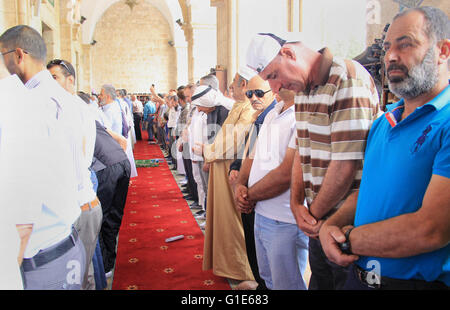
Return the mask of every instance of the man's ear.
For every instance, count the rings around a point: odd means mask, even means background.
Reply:
[[[445,40],[441,40],[438,44],[439,52],[439,64],[446,63],[447,63],[450,57],[450,40],[448,39],[443,39]]]
[[[295,61],[296,59],[296,54],[294,50],[290,47],[286,46],[283,46],[280,50],[279,54]]]
[[[24,60],[25,54],[26,54],[23,49],[19,48],[16,48],[16,53],[18,57],[18,64],[21,64]]]
[[[75,79],[73,75],[71,75],[66,78],[69,79],[70,83],[73,85],[75,85]]]
[[[245,87],[246,88],[248,83],[245,79],[241,79],[241,82],[239,86],[241,87],[239,88],[244,88]]]

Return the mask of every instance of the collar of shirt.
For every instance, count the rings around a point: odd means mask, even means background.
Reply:
[[[317,86],[321,85],[325,85],[329,77],[330,70],[333,62],[333,56],[330,50],[326,47],[318,51],[322,56],[321,62],[319,66],[318,76],[317,76],[316,80],[313,81],[313,84],[311,88],[312,89]]]
[[[261,125],[264,121],[264,119],[269,112],[274,108],[277,103],[278,103],[276,99],[274,99],[272,103],[258,116],[255,122],[256,125]]]
[[[443,90],[435,97],[430,101],[423,105],[417,108],[418,109],[422,109],[423,107],[430,106],[434,107],[437,111],[441,109],[447,105],[450,99],[450,85],[449,85]],[[402,98],[397,102],[386,106],[388,112],[392,112],[396,109],[404,105],[404,99]]]
[[[439,110],[446,106],[449,103],[450,99],[450,85],[449,85],[434,98],[429,102],[425,105],[430,105],[434,106],[437,110]]]
[[[26,87],[29,89],[35,88],[36,87],[44,80],[49,78],[53,79],[53,78],[48,70],[44,69],[36,74],[29,80],[25,83],[25,87]]]

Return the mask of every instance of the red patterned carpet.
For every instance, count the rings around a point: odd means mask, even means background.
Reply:
[[[211,271],[202,271],[203,245],[204,237],[166,162],[162,162],[158,167],[138,168],[138,177],[133,179],[129,189],[122,225],[119,233],[118,250],[112,290],[231,290],[230,286],[226,279],[215,276]],[[164,158],[158,145],[148,145],[146,140],[147,136],[145,132],[143,140],[136,143],[134,153],[135,159],[143,159]],[[166,238],[183,234],[184,239],[169,243],[164,242]]]

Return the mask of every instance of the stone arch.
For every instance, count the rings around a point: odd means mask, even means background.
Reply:
[[[179,85],[186,84],[188,80],[188,75],[187,42],[183,31],[176,23],[176,19],[183,19],[183,15],[178,0],[139,0],[137,5],[130,13],[130,8],[124,5],[124,14],[129,11],[131,17],[135,16],[138,12],[140,6],[145,6],[150,5],[154,7],[165,20],[164,23],[167,23],[170,35],[166,42],[172,44],[176,59],[173,62],[177,70],[171,78],[173,85]],[[99,22],[107,11],[114,5],[120,3],[124,4],[124,0],[99,0],[93,1],[83,0],[81,3],[81,13],[86,19],[82,26],[82,43],[88,46],[94,41],[100,42],[94,35]],[[94,67],[92,71],[92,77],[95,81],[95,59],[94,62]],[[98,47],[95,46],[92,49],[93,55]],[[148,92],[148,88],[144,91]],[[97,85],[92,85],[96,87]]]
[[[149,86],[153,83],[157,85],[157,91],[166,92],[170,89],[177,87],[177,61],[175,48],[168,42],[173,40],[170,28],[164,16],[158,9],[144,1],[131,11],[123,2],[116,2],[106,10],[97,24],[94,34],[97,42],[92,49],[92,68],[93,86],[97,91],[104,83],[110,83],[119,88],[124,88],[131,92],[149,92]]]

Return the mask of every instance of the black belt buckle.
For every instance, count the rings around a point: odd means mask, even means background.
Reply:
[[[360,281],[370,288],[375,289],[381,289],[382,283],[382,279],[380,275],[373,271],[367,271],[362,269],[358,266],[357,265],[356,270],[357,274]]]

